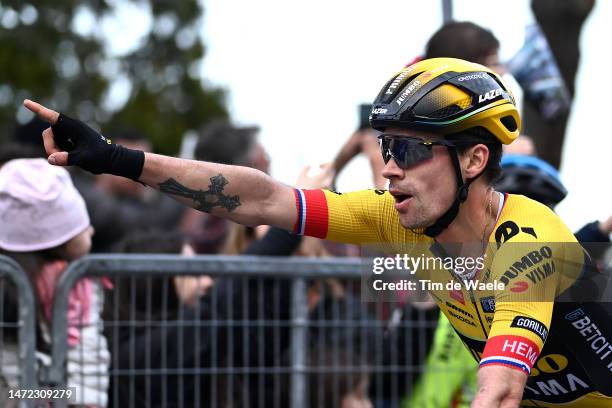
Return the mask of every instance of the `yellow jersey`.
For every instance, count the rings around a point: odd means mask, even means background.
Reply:
[[[437,282],[455,281],[462,284],[458,287],[429,290],[467,348],[480,365],[501,365],[522,371],[529,376],[523,398],[523,406],[612,407],[612,327],[609,303],[583,300],[586,283],[595,271],[586,252],[560,218],[547,207],[523,196],[506,194],[483,258],[483,264],[473,277],[465,279],[448,268],[422,269],[416,273]],[[381,245],[388,250],[409,252],[412,245],[426,243],[432,255],[441,256],[439,245],[431,238],[402,226],[391,195],[384,190],[367,190],[343,194],[325,190],[303,190],[295,189],[297,215],[294,233],[347,243]],[[495,282],[495,291],[474,286],[474,280],[484,284]]]

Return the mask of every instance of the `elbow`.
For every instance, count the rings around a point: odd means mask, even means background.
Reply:
[[[274,225],[276,220],[277,214],[276,210],[279,205],[281,194],[282,185],[263,172],[257,171],[261,176],[258,181],[251,186],[252,190],[257,193],[250,196],[254,198],[252,201],[244,203],[245,209],[242,216],[237,216],[235,221],[249,227],[256,227],[262,225]]]

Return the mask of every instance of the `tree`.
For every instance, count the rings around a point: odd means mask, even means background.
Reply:
[[[30,4],[14,0],[2,2],[0,6],[0,72],[0,139],[11,133],[11,128],[17,119],[23,122],[28,116],[20,107],[24,97],[33,98],[101,128],[128,127],[139,129],[149,136],[156,150],[162,153],[175,154],[185,133],[190,130],[196,130],[212,118],[227,117],[223,91],[204,86],[200,77],[200,65],[204,55],[204,47],[199,35],[203,8],[198,0],[144,0],[140,1],[118,0],[45,0]],[[121,52],[111,49],[107,32],[108,23],[119,18],[126,7],[138,13],[136,17],[148,27],[136,45]],[[122,32],[116,31],[109,34],[121,38]]]

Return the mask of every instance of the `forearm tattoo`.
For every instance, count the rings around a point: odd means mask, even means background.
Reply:
[[[194,208],[202,211],[208,213],[212,211],[214,207],[220,207],[225,209],[230,212],[241,205],[239,195],[229,196],[223,193],[224,188],[228,183],[227,179],[221,174],[210,178],[210,183],[207,190],[193,190],[181,184],[172,177],[164,182],[159,184],[160,191],[166,193],[182,197],[191,199],[197,204]]]

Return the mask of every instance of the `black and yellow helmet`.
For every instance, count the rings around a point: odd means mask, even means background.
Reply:
[[[510,90],[498,75],[485,66],[454,58],[432,58],[415,63],[396,73],[384,86],[374,101],[370,117],[370,123],[373,128],[382,131],[389,127],[426,131],[441,135],[454,134],[471,128],[480,127],[485,128],[503,144],[508,144],[518,137],[521,124],[514,98]]]

